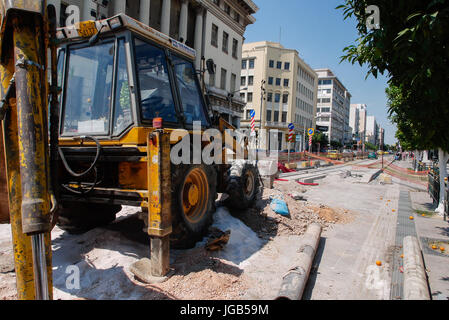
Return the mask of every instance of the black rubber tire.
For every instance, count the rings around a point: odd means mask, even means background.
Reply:
[[[192,249],[199,240],[200,242],[206,234],[213,220],[213,214],[216,210],[215,203],[217,196],[217,173],[214,166],[198,165],[181,165],[177,166],[172,166],[172,197],[171,202],[172,210],[173,232],[170,237],[170,244],[173,249]],[[200,168],[205,172],[209,186],[209,196],[206,202],[207,210],[201,219],[194,224],[185,217],[181,198],[183,185],[188,174],[196,168]]]
[[[116,215],[121,209],[121,205],[94,204],[94,203],[66,202],[61,204],[58,210],[58,221],[57,223],[58,227],[72,234],[79,234],[84,233],[97,227],[104,226],[112,222],[116,219]]]
[[[226,187],[226,193],[229,197],[224,201],[224,205],[231,209],[244,210],[254,206],[258,196],[261,192],[260,174],[256,166],[248,162],[246,162],[243,167],[241,174],[242,176],[236,175],[236,170],[234,170],[234,166],[229,169]],[[245,195],[245,188],[247,181],[249,172],[252,174],[251,177],[253,177],[253,191],[249,195]]]

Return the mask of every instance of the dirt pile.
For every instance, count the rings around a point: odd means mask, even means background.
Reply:
[[[334,224],[339,223],[347,223],[353,221],[353,215],[348,210],[340,209],[334,209],[326,206],[310,204],[307,201],[307,192],[309,187],[302,186],[293,181],[289,182],[280,182],[276,184],[274,189],[265,189],[261,198],[258,202],[256,208],[252,208],[242,212],[238,213],[238,217],[263,239],[271,239],[276,236],[283,235],[296,235],[300,236],[304,234],[310,224],[315,223],[319,223],[325,229]],[[274,212],[270,205],[272,196],[278,197],[281,196],[287,204],[290,212],[290,216],[282,216]],[[302,198],[300,201],[293,198]]]
[[[148,287],[156,291],[161,291],[165,293],[169,292],[169,297],[173,299],[188,300],[237,300],[242,298],[248,288],[246,280],[241,269],[229,262],[215,257],[215,254],[207,251],[203,248],[198,248],[184,252],[178,256],[172,267],[176,270],[176,274],[164,283],[150,286]]]

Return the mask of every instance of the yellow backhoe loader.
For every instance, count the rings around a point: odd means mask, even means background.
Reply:
[[[123,205],[142,207],[151,244],[151,263],[146,272],[154,277],[165,277],[169,270],[169,247],[190,248],[203,237],[212,221],[217,193],[228,193],[228,206],[242,209],[253,205],[261,185],[256,163],[249,161],[228,161],[228,153],[241,154],[248,159],[248,139],[237,139],[226,130],[234,128],[211,110],[198,76],[205,74],[205,62],[199,72],[194,68],[195,50],[123,14],[99,21],[87,21],[56,30],[55,9],[44,1],[30,0],[2,0],[0,4],[1,15],[0,70],[2,84],[0,114],[3,126],[10,219],[12,228],[19,299],[52,299],[51,246],[50,232],[55,223],[69,232],[81,232],[113,221]],[[211,128],[223,136],[218,149],[207,148],[218,138],[204,139],[205,132]],[[221,161],[210,163],[197,156],[206,153]],[[172,159],[173,152],[187,161],[178,163]],[[208,61],[207,69],[213,73],[213,62]]]

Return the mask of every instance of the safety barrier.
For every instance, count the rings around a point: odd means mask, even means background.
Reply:
[[[430,171],[431,170],[421,171],[415,171],[405,168],[400,167],[395,165],[392,165],[392,166],[395,170],[404,172],[408,174],[414,175],[427,176]]]
[[[434,203],[438,203],[439,202],[440,194],[440,186],[439,171],[436,167],[429,171],[428,178],[428,191],[434,202]]]

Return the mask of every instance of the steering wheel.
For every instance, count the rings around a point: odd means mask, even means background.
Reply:
[[[153,118],[156,116],[164,118],[170,118],[171,116],[170,108],[167,108],[163,103],[163,97],[157,96],[156,97],[152,97],[142,100],[142,112],[145,118],[149,118],[147,119]]]

